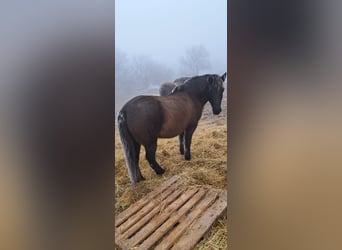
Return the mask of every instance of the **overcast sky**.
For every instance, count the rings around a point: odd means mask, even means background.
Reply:
[[[184,55],[186,49],[194,45],[202,45],[209,51],[211,60],[213,73],[226,68],[227,48],[227,0],[214,0],[210,1],[206,0],[115,0],[115,46],[125,52],[130,56],[138,54],[148,55],[153,59],[164,64],[169,67],[176,68],[179,64],[179,58]]]

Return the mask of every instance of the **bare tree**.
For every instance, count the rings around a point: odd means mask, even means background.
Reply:
[[[173,80],[174,75],[172,70],[161,63],[155,61],[147,55],[139,55],[127,56],[127,54],[116,47],[115,52],[115,88],[116,96],[117,100],[126,99],[129,97],[143,93],[143,92],[152,88],[158,88],[161,83]]]
[[[126,91],[129,85],[128,83],[129,79],[128,80],[129,72],[129,60],[127,56],[124,52],[119,49],[116,48],[115,51],[115,90],[119,95]]]
[[[149,57],[145,55],[139,55],[133,57],[131,68],[131,72],[134,77],[134,81],[139,88],[145,89],[155,85],[159,85],[161,83],[172,79],[173,75],[171,70],[163,65],[153,60]]]
[[[131,69],[131,73],[134,78],[134,82],[137,87],[143,87],[147,85],[149,83],[150,79],[150,66],[152,63],[151,59],[148,56],[144,55],[137,55],[132,58]]]
[[[206,48],[204,46],[200,45],[198,46],[193,46],[190,48],[186,50],[186,52],[185,56],[180,58],[181,68],[182,66],[181,72],[186,74],[193,75],[197,75],[202,71],[210,68],[211,67],[210,60],[210,55]]]
[[[115,48],[115,71],[116,71],[120,73],[126,70],[128,65],[128,58],[125,52],[124,52],[117,48]]]

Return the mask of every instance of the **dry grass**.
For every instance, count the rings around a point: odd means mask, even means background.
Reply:
[[[120,213],[132,204],[147,194],[160,184],[174,175],[179,175],[186,179],[190,185],[208,185],[220,189],[227,189],[227,137],[226,114],[226,103],[223,99],[222,107],[223,111],[218,117],[211,114],[211,108],[207,105],[204,111],[198,127],[193,136],[191,152],[192,156],[191,161],[185,161],[178,148],[178,138],[164,139],[159,139],[156,157],[158,162],[167,171],[161,176],[157,176],[145,160],[145,152],[143,146],[140,154],[140,161],[139,163],[141,171],[146,180],[139,183],[133,187],[131,186],[117,129],[115,131],[115,215]],[[224,215],[215,223],[208,233],[195,249],[227,249],[227,217]]]

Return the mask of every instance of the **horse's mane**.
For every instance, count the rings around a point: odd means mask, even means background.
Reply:
[[[182,83],[182,84],[189,80],[191,77],[179,77],[181,78],[176,78],[178,79],[174,80],[174,83]]]
[[[207,85],[208,84],[207,79],[209,76],[213,76],[215,75],[205,74],[207,75],[194,76],[189,79],[186,81],[184,83],[180,89],[178,90],[180,91],[195,92],[203,90]]]
[[[216,84],[217,80],[221,77],[215,74],[204,74],[206,75],[194,76],[192,77],[186,81],[182,84],[175,87],[170,94],[170,95],[174,94],[178,92],[186,92],[190,94],[195,94],[195,95],[199,94],[202,95],[204,90],[205,90],[209,83],[208,79],[211,77],[215,83],[213,84]]]

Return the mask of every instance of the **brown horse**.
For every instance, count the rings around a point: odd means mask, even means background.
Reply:
[[[141,145],[145,146],[146,158],[153,170],[159,175],[163,174],[165,171],[156,161],[155,157],[158,138],[170,138],[178,135],[182,135],[182,140],[180,146],[180,151],[184,156],[185,160],[191,160],[190,150],[191,140],[202,113],[204,105],[209,101],[211,105],[214,114],[219,114],[221,111],[221,103],[224,89],[223,84],[226,77],[226,72],[221,76],[208,74],[191,78],[183,84],[175,87],[169,96],[138,96],[132,99],[125,104],[119,113],[118,118],[118,125],[130,179],[132,184],[134,184],[144,179],[138,166],[140,149]]]

